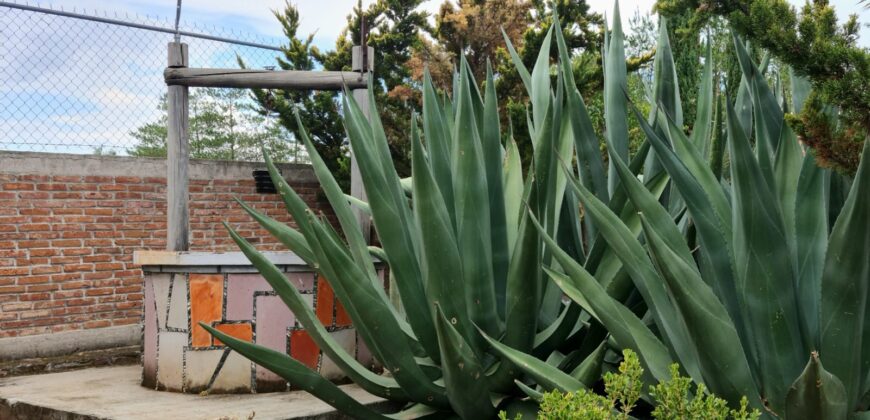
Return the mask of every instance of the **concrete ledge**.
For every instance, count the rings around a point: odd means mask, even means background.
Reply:
[[[165,178],[167,174],[166,160],[161,158],[83,155],[28,152],[14,152],[2,151],[0,155],[0,173],[78,176],[96,175],[107,176],[132,176]],[[253,179],[252,171],[256,169],[265,169],[265,163],[254,162],[191,160],[189,170],[190,179],[228,179],[232,180]],[[311,166],[303,164],[278,164],[287,182],[314,183],[318,182]]]
[[[338,413],[332,407],[303,391],[234,395],[196,395],[153,391],[140,386],[141,368],[137,366],[97,368],[68,372],[0,379],[0,419],[7,420],[43,419],[108,420],[116,419],[161,420],[169,418],[186,419],[247,419],[252,417],[257,420],[321,419],[343,419],[348,417]],[[341,389],[359,402],[379,410],[396,411],[392,404],[368,393],[355,385],[341,385]]]
[[[250,266],[252,262],[241,252],[186,252],[141,250],[134,252],[134,264],[142,266],[171,266],[175,265],[186,266]],[[263,255],[276,265],[308,265],[293,252],[263,252]]]
[[[58,333],[6,338],[0,339],[0,362],[23,359],[52,357],[72,354],[84,351],[139,345],[142,338],[142,328],[140,324],[84,330],[69,331]]]

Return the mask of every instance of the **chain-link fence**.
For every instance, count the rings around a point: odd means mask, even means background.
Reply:
[[[0,2],[0,150],[66,153],[158,156],[165,153],[165,84],[163,78],[167,57],[167,43],[174,39],[174,24],[166,20],[120,15],[98,14],[11,2]],[[231,159],[251,159],[263,140],[289,142],[293,137],[280,127],[274,116],[260,114],[247,91],[224,89],[191,89],[191,155],[196,158]],[[189,45],[190,67],[239,68],[238,57],[250,68],[274,68],[280,40],[268,40],[219,28],[181,24],[181,40]],[[286,143],[284,160],[295,160],[294,144]]]

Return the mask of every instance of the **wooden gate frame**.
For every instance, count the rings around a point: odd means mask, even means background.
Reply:
[[[169,42],[168,47],[168,66],[164,73],[164,79],[168,86],[167,185],[167,239],[166,250],[171,251],[188,251],[190,244],[189,211],[189,87],[256,88],[294,90],[341,90],[347,87],[367,117],[370,111],[367,88],[371,70],[374,66],[374,49],[366,45],[363,38],[363,47],[354,46],[352,52],[352,71],[277,71],[246,69],[188,68],[188,44],[179,42]],[[351,195],[362,200],[366,199],[356,160],[351,150]],[[355,213],[367,242],[370,237],[370,218],[354,206]]]

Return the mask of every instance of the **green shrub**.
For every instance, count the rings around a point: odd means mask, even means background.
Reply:
[[[643,383],[641,379],[643,369],[636,354],[630,350],[623,350],[624,358],[617,373],[609,372],[604,376],[605,388],[605,395],[599,395],[584,389],[565,393],[554,391],[543,394],[538,415],[539,420],[626,420],[630,418],[632,409],[641,397]],[[656,407],[651,413],[654,419],[665,420],[688,419],[721,420],[757,420],[762,414],[757,410],[748,410],[748,399],[742,398],[738,409],[730,409],[726,401],[707,392],[706,388],[702,383],[693,390],[691,378],[681,376],[678,363],[670,366],[671,378],[648,388],[651,402]]]

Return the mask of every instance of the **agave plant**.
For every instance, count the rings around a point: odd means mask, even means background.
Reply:
[[[727,129],[731,167],[730,183],[719,181],[704,160],[701,148],[682,132],[663,103],[654,115],[659,131],[634,112],[671,184],[684,205],[675,212],[640,183],[619,154],[610,153],[612,166],[639,215],[641,226],[638,230],[574,178],[568,183],[608,247],[615,250],[647,308],[640,311],[618,302],[606,288],[602,278],[569,255],[540,225],[540,232],[556,262],[546,271],[566,294],[606,327],[618,345],[638,352],[651,380],[666,380],[670,361],[678,360],[692,379],[736,406],[743,395],[749,397],[750,405],[764,410],[766,416],[793,419],[828,419],[867,418],[870,395],[870,311],[866,310],[870,279],[870,199],[870,142],[865,142],[862,162],[844,203],[832,206],[827,198],[832,175],[816,166],[813,155],[802,147],[784,120],[783,112],[775,95],[741,43],[734,39],[744,78],[750,116],[742,118],[729,102],[727,109]],[[518,358],[520,353],[501,347],[506,358]],[[535,362],[526,369],[543,371],[547,366]],[[695,235],[687,235],[686,225],[692,225]],[[748,135],[754,134],[754,151]]]
[[[424,81],[422,118],[413,117],[411,137],[413,160],[411,180],[399,179],[389,157],[384,131],[376,112],[369,121],[350,95],[344,95],[344,122],[369,200],[366,204],[343,194],[302,128],[298,134],[308,150],[317,176],[338,220],[338,229],[312,212],[280,176],[265,153],[272,178],[298,228],[291,228],[241,204],[262,226],[327,279],[350,316],[363,341],[390,376],[370,372],[333,341],[306,303],[275,266],[228,226],[231,236],[322,349],[352,381],[373,394],[405,405],[392,417],[412,418],[431,414],[466,417],[492,417],[500,408],[512,411],[535,406],[521,400],[542,390],[589,387],[599,379],[609,335],[577,302],[563,302],[563,293],[543,272],[554,256],[544,248],[539,229],[569,251],[571,256],[611,277],[613,295],[628,303],[633,290],[620,261],[609,248],[591,245],[598,234],[593,225],[584,222],[563,165],[575,160],[583,185],[617,212],[637,219],[627,195],[608,180],[593,126],[573,79],[572,64],[560,30],[547,34],[531,73],[526,69],[508,41],[508,48],[530,98],[528,124],[534,144],[533,166],[523,172],[516,144],[500,130],[493,74],[489,68],[482,93],[464,59],[454,80],[453,97],[439,95],[427,74]],[[289,356],[236,339],[203,325],[229,347],[345,412],[361,418],[381,418],[385,416],[359,404],[341,390]],[[606,122],[621,156],[628,158],[628,143],[617,127],[626,133],[627,105],[621,90],[625,82],[625,69],[608,76],[607,111],[619,114]],[[351,205],[370,213],[382,248],[366,246]],[[388,264],[401,304],[396,306],[385,293],[375,271],[373,255]],[[619,18],[610,42],[609,62],[625,63]],[[634,155],[629,172],[640,174],[649,146]],[[654,176],[644,186],[660,195],[668,177]],[[559,65],[552,67],[548,55],[554,35],[560,55]],[[521,367],[530,363],[546,366],[543,374],[525,375]],[[515,358],[502,358],[502,347],[520,351]],[[551,371],[570,372],[569,379],[547,374]]]
[[[756,66],[740,51],[746,77],[737,103],[744,118],[731,111],[729,120],[733,186],[721,184],[702,157],[712,136],[712,66],[709,49],[699,95],[697,118],[690,136],[683,134],[681,106],[670,48],[662,25],[650,102],[657,105],[649,117],[638,119],[649,140],[629,157],[624,42],[617,8],[613,28],[605,42],[605,120],[610,169],[606,171],[593,126],[573,79],[572,63],[560,30],[547,34],[531,73],[525,68],[510,43],[506,44],[531,101],[527,120],[534,147],[533,165],[524,172],[515,143],[501,131],[491,69],[481,92],[464,60],[455,78],[452,97],[439,95],[428,76],[424,79],[422,118],[412,117],[412,179],[401,181],[391,163],[383,128],[376,112],[368,120],[350,95],[344,95],[344,122],[369,200],[366,204],[344,196],[303,129],[298,133],[339,223],[336,227],[316,215],[285,182],[266,155],[272,179],[298,227],[291,228],[241,204],[265,228],[327,280],[352,319],[363,341],[390,375],[371,373],[332,339],[307,304],[279,270],[228,226],[232,237],[321,348],[351,380],[370,393],[403,404],[400,412],[387,415],[370,410],[288,355],[236,339],[202,325],[229,347],[346,413],[362,418],[491,417],[499,410],[531,409],[542,391],[587,389],[597,383],[610,350],[630,348],[640,356],[648,384],[670,377],[670,362],[679,361],[689,376],[737,406],[745,394],[753,406],[783,414],[785,395],[812,349],[839,354],[842,348],[815,347],[813,343],[836,343],[834,324],[862,334],[864,307],[835,308],[833,297],[866,298],[867,267],[858,261],[863,246],[843,249],[846,241],[866,243],[866,203],[851,197],[827,242],[826,173],[813,166],[782,121],[782,113]],[[815,395],[838,387],[806,388],[810,380],[834,383],[814,361],[795,387],[792,407],[821,407]],[[369,247],[364,240],[351,206],[370,213],[382,247]],[[388,265],[401,305],[391,302],[375,273],[374,256]],[[867,369],[857,365],[850,382],[825,359],[845,389],[862,388]],[[757,154],[751,153],[746,136],[754,112]],[[845,258],[853,265],[826,267],[824,242],[830,259]],[[553,36],[559,52],[559,63],[551,67],[549,53]],[[862,275],[859,287],[847,281],[848,276]],[[859,398],[842,403],[854,411]],[[845,319],[832,324],[827,311]],[[817,309],[799,310],[817,302]],[[844,285],[820,287],[838,281]]]

